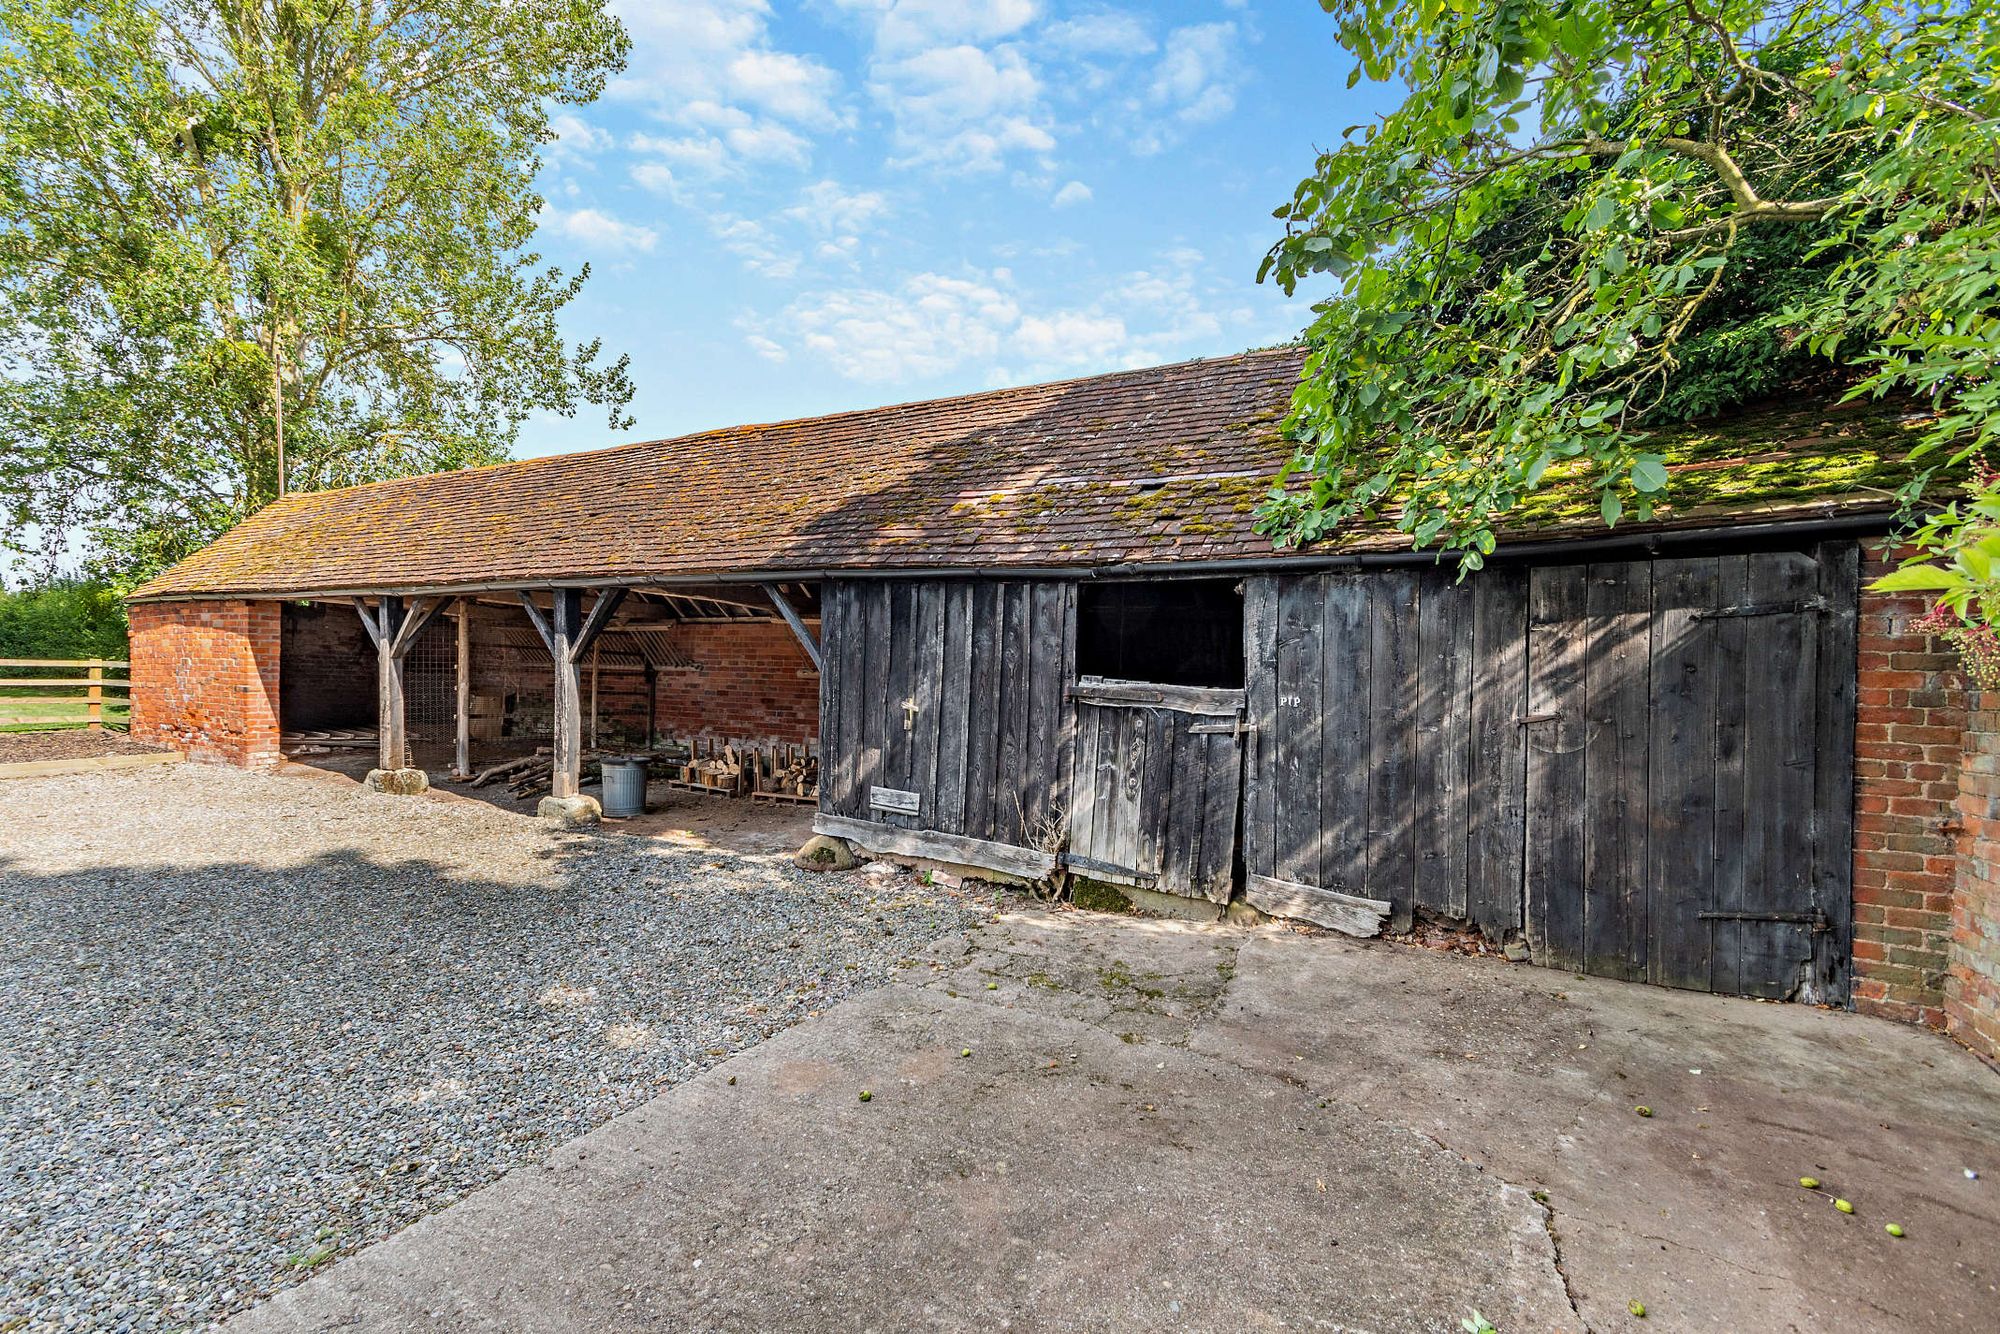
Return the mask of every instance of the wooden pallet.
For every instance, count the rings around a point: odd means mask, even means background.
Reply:
[[[819,801],[819,795],[816,791],[804,795],[783,791],[754,791],[748,795],[754,801],[783,802],[816,806]]]

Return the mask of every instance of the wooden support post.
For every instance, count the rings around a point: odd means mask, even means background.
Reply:
[[[444,604],[439,599],[418,599],[407,607],[400,596],[384,595],[373,610],[361,597],[353,602],[378,653],[378,767],[387,771],[409,767],[403,673],[403,663],[411,646]]]
[[[581,707],[580,670],[575,648],[581,624],[581,591],[573,589],[557,589],[554,596],[551,620],[551,650],[555,669],[552,795],[559,798],[576,796],[580,790],[581,758]]]
[[[825,673],[820,648],[793,607],[776,584],[764,584],[763,589],[786,622],[806,652],[816,672]]]
[[[650,751],[655,744],[657,717],[657,669],[649,663],[643,668],[646,693],[646,734],[643,748]]]
[[[87,692],[87,709],[88,731],[102,731],[103,663],[101,659],[91,659],[88,666],[87,676],[90,683]]]
[[[406,716],[401,657],[394,652],[395,639],[408,615],[402,597],[388,596],[381,599],[377,612],[378,688],[378,767],[384,770],[397,770],[407,767]]]
[[[582,589],[561,588],[554,590],[550,615],[545,618],[526,590],[521,593],[523,606],[550,652],[554,668],[554,704],[551,791],[556,798],[574,797],[580,792],[582,741],[581,659],[624,599],[625,589],[617,588],[599,591],[586,618],[582,610]]]
[[[455,606],[456,626],[455,733],[454,777],[462,781],[471,776],[470,734],[471,681],[470,602],[460,598]]]

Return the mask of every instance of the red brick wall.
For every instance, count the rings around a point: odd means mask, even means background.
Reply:
[[[1962,825],[1958,879],[1943,1005],[1946,1031],[1987,1060],[2000,1065],[2000,692],[1985,692],[1977,697],[1964,742],[1958,809]]]
[[[254,767],[279,760],[279,680],[281,629],[280,605],[274,602],[202,601],[136,604],[130,608],[130,650],[132,689],[131,731],[135,738],[174,747],[192,758]]]
[[[1865,543],[1858,643],[1854,900],[1854,1001],[1858,1011],[1936,1027],[1944,1023],[1944,993],[1956,882],[1960,746],[1967,719],[1964,690],[1951,646],[1910,628],[1930,607],[1923,595],[1890,595],[1869,590],[1867,584],[1896,564],[1874,543]]]
[[[688,623],[675,629],[671,643],[695,664],[687,669],[660,669],[656,675],[656,730],[662,738],[701,736],[743,740],[800,742],[818,740],[818,675],[788,627],[779,621],[737,624]],[[475,648],[473,691],[498,696],[509,703],[509,736],[546,736],[551,723],[553,686],[546,651],[489,644]],[[647,718],[646,680],[641,671],[605,668],[597,676],[597,712],[600,741],[606,745],[640,745]],[[582,683],[587,717],[592,689],[591,672],[586,655]]]
[[[817,740],[819,723],[819,677],[791,630],[779,621],[738,624],[691,624],[678,633],[675,641],[697,665],[693,670],[664,670],[659,673],[657,692],[657,729],[666,736],[701,734],[798,742]]]

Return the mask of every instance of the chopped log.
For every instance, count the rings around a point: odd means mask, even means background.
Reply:
[[[477,787],[482,786],[495,779],[515,772],[541,762],[546,763],[546,758],[534,753],[487,767],[481,771],[470,780],[469,786]]]

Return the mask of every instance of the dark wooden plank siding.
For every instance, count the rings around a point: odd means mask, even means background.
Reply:
[[[823,590],[822,646],[832,665],[822,726],[829,780],[822,793],[822,810],[849,818],[1021,846],[1029,828],[1049,812],[1067,810],[1073,706],[1066,695],[1073,656],[1074,598],[1070,586],[1041,581],[831,580]],[[908,818],[871,808],[869,789],[875,785],[918,793],[919,813]]]
[[[1275,745],[1276,767],[1273,776],[1279,796],[1275,809],[1275,875],[1282,880],[1315,882],[1322,818],[1319,801],[1322,766],[1320,746],[1324,723],[1321,686],[1323,597],[1317,580],[1284,580],[1280,587],[1276,646]]]
[[[1856,561],[1852,542],[1808,550],[1492,569],[1458,583],[1447,570],[1321,573],[1253,579],[1246,590],[1247,708],[1252,725],[1243,833],[1245,866],[1256,874],[1390,901],[1399,927],[1413,910],[1472,923],[1496,941],[1522,931],[1539,962],[1613,976],[1736,993],[1840,1001],[1848,989]]]
[[[1584,758],[1585,900],[1585,953],[1595,973],[1643,981],[1648,933],[1646,884],[1649,823],[1647,746],[1650,724],[1650,624],[1652,596],[1652,562],[1638,561],[1592,565],[1587,578],[1586,717],[1588,724]]]
[[[1569,565],[1535,569],[1529,579],[1527,708],[1518,725],[1526,745],[1524,911],[1529,942],[1537,958],[1553,966],[1580,967],[1585,954],[1585,824],[1578,816],[1585,806],[1585,749],[1588,733],[1586,687],[1586,566]]]
[[[1246,692],[1246,772],[1259,780],[1246,783],[1243,801],[1244,816],[1242,834],[1244,863],[1248,873],[1275,877],[1275,828],[1278,785],[1268,779],[1274,768],[1277,738],[1276,715],[1277,676],[1275,664],[1280,577],[1258,576],[1244,580]]]
[[[1419,576],[1415,571],[1398,569],[1372,576],[1366,581],[1370,595],[1370,651],[1368,675],[1372,683],[1393,683],[1390,689],[1371,689],[1371,723],[1365,896],[1391,902],[1390,930],[1405,931],[1412,922],[1415,900],[1415,807],[1420,797],[1414,786]]]
[[[998,764],[1001,686],[1003,675],[1001,624],[1003,586],[995,582],[981,581],[973,585],[971,606],[973,646],[968,687],[971,721],[966,749],[964,834],[974,837],[993,837],[999,828],[995,818],[995,783]]]
[[[1696,615],[1718,605],[1722,573],[1720,557],[1661,560],[1655,568],[1655,605],[1652,620],[1652,706],[1649,745],[1649,785],[1652,832],[1649,849],[1649,904],[1648,981],[1703,990],[1709,984],[1710,942],[1700,915],[1714,908],[1715,721],[1718,686],[1715,660],[1716,622]]]
[[[1428,578],[1420,589],[1415,792],[1429,795],[1416,801],[1414,843],[1417,854],[1416,902],[1418,907],[1455,921],[1467,918],[1468,826],[1472,744],[1470,717],[1473,660],[1471,592],[1467,584]]]
[[[1724,641],[1741,640],[1743,654],[1740,698],[1745,730],[1742,861],[1735,885],[1723,878],[1724,859],[1718,856],[1718,905],[1749,911],[1787,914],[1807,921],[1752,918],[1715,921],[1715,955],[1719,974],[1713,989],[1770,998],[1789,997],[1809,973],[1815,956],[1811,919],[1816,899],[1812,829],[1816,782],[1816,709],[1800,706],[1800,682],[1816,682],[1823,618],[1814,610],[1727,618]],[[1755,607],[1804,607],[1816,600],[1820,576],[1816,560],[1800,552],[1750,562],[1742,602]],[[1718,850],[1724,833],[1718,817]]]
[[[1496,568],[1473,578],[1475,675],[1470,713],[1473,755],[1468,843],[1468,920],[1491,938],[1499,939],[1522,925],[1522,891],[1525,838],[1525,740],[1521,720],[1526,712],[1527,582],[1524,571]]]
[[[972,614],[973,586],[964,582],[948,586],[940,600],[945,613],[939,688],[939,729],[934,826],[941,831],[958,834],[965,832],[969,735],[972,724],[974,628]]]
[[[1370,587],[1366,576],[1334,575],[1317,580],[1323,609],[1322,670],[1319,691],[1323,728],[1316,742],[1320,769],[1309,787],[1285,793],[1284,799],[1311,803],[1316,831],[1309,822],[1305,836],[1316,840],[1319,849],[1314,861],[1301,860],[1302,875],[1279,878],[1358,895],[1365,892],[1368,865],[1367,840],[1370,789],[1365,777],[1369,771],[1372,728]],[[1316,860],[1317,878],[1311,873]]]
[[[1764,887],[1748,884],[1747,873],[1762,860],[1745,840],[1760,834],[1757,807],[1761,800],[1745,757],[1755,741],[1760,749],[1768,740],[1751,734],[1772,727],[1771,720],[1756,718],[1749,696],[1753,685],[1746,655],[1752,624],[1748,617],[1714,619],[1711,640],[1716,688],[1713,737],[1713,912],[1741,911],[1754,906]],[[1732,993],[1741,990],[1740,955],[1754,928],[1742,919],[1710,918],[1702,931],[1709,945],[1709,988]],[[1716,607],[1739,605],[1749,600],[1751,562],[1745,557],[1720,558],[1714,595]]]
[[[1826,929],[1814,935],[1814,962],[1799,999],[1817,1003],[1845,1003],[1851,980],[1854,749],[1856,720],[1857,632],[1859,585],[1859,547],[1855,542],[1823,543],[1817,552],[1818,594],[1824,603],[1813,693],[1818,703],[1814,737],[1815,768],[1812,839],[1816,910],[1826,917]]]

